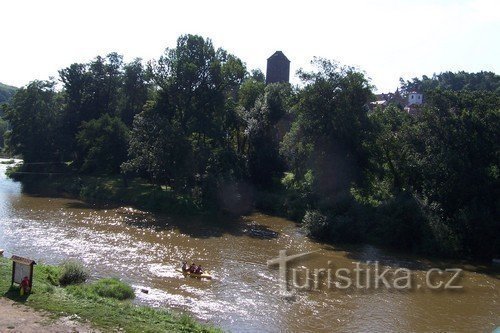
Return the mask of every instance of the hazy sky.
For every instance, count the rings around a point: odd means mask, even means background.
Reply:
[[[241,58],[249,69],[260,68],[265,72],[266,59],[276,50],[282,50],[291,61],[292,74],[300,67],[306,67],[314,55],[339,61],[343,64],[356,66],[365,71],[380,91],[395,90],[401,77],[408,78],[450,70],[480,71],[484,70],[500,72],[500,0],[465,0],[449,1],[441,0],[405,1],[401,0],[301,1],[183,1],[124,1],[64,0],[58,1],[26,0],[4,1],[0,4],[0,82],[20,86],[34,79],[46,79],[57,74],[57,70],[75,62],[85,62],[96,56],[115,51],[124,55],[126,61],[139,57],[147,60],[158,57],[166,47],[174,47],[178,35],[187,33],[198,34],[212,39],[216,47],[222,47]]]

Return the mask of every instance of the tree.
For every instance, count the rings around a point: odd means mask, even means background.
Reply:
[[[84,152],[84,156],[82,170],[86,172],[94,172],[98,171],[112,174],[120,172],[120,166],[127,158],[127,150],[129,138],[129,131],[125,124],[117,117],[113,117],[108,114],[104,114],[101,118],[82,123],[81,129],[76,136],[77,143],[81,146]]]
[[[54,88],[55,83],[51,81],[33,81],[25,87],[18,90],[11,101],[10,105],[6,107],[5,117],[13,128],[8,137],[8,144],[9,148],[13,154],[20,154],[26,163],[48,161],[59,161],[61,157],[61,152],[58,145],[59,139],[60,121],[62,105],[57,93]]]
[[[131,127],[135,115],[141,112],[148,98],[148,91],[149,85],[146,71],[140,59],[135,59],[135,60],[124,66],[123,73],[122,104],[120,113],[123,121],[127,126]]]
[[[129,153],[130,161],[123,166],[127,170],[146,172],[151,179],[169,184],[174,190],[183,193],[199,192],[204,203],[215,199],[218,184],[226,178],[233,176],[238,165],[237,158],[232,143],[232,134],[235,124],[234,95],[242,81],[245,71],[242,61],[222,50],[215,50],[210,39],[206,40],[199,36],[185,35],[178,39],[176,48],[166,50],[163,56],[157,61],[149,64],[149,70],[158,89],[155,95],[155,100],[135,119]],[[150,130],[152,125],[156,130]]]
[[[500,151],[499,141],[500,113],[500,97],[496,93],[474,92],[452,92],[434,91],[428,98],[428,106],[413,127],[409,140],[412,149],[408,163],[412,168],[413,176],[409,179],[412,189],[428,202],[441,219],[452,231],[459,241],[460,247],[458,251],[464,254],[475,256],[491,256],[497,254],[500,249],[498,238],[494,236],[500,232],[500,224],[498,220],[498,199],[500,191],[500,180],[498,170]]]
[[[318,70],[310,73],[298,72],[306,86],[298,93],[298,101],[295,107],[295,119],[292,124],[290,132],[286,134],[281,149],[298,181],[300,181],[310,169],[314,175],[316,191],[323,196],[348,191],[353,182],[360,180],[367,163],[367,153],[364,144],[367,140],[370,129],[366,106],[371,96],[371,87],[363,74],[350,67],[339,67],[336,63],[323,59],[316,59],[312,62]]]
[[[447,71],[439,74],[435,74],[431,77],[424,75],[421,79],[417,78],[413,78],[412,80],[404,81],[401,77],[401,90],[405,95],[410,92],[415,90],[425,93],[436,89],[456,91],[486,91],[500,93],[500,76],[492,72],[483,71],[475,73],[470,73],[462,71],[455,73]]]
[[[372,176],[378,179],[374,183],[376,188],[372,188],[372,193],[381,199],[386,199],[396,192],[408,189],[410,179],[414,175],[413,170],[408,163],[410,147],[408,147],[409,141],[408,135],[411,135],[412,127],[415,120],[406,112],[404,112],[394,105],[392,105],[384,109],[378,109],[374,112],[370,114],[370,119],[373,125],[373,130],[375,134],[374,139],[368,145],[372,161],[373,171]]]
[[[255,80],[254,78],[250,77],[245,80],[242,84],[239,90],[239,105],[246,110],[250,110],[255,104],[257,98],[264,94],[264,91],[266,86],[264,82]]]
[[[247,153],[248,167],[250,178],[254,184],[265,186],[270,186],[285,170],[285,164],[279,153],[279,144],[284,134],[288,129],[289,125],[289,121],[287,113],[289,106],[292,93],[291,88],[289,84],[271,84],[266,87],[264,95],[260,97],[254,102],[254,106],[245,114],[246,124],[245,132],[248,138],[248,149]]]
[[[15,93],[18,88],[11,86],[6,85],[2,83],[0,83],[0,105],[4,103],[8,103],[12,97]],[[0,111],[0,117],[1,115],[1,109]]]
[[[498,94],[489,92],[447,91],[438,89],[427,91],[426,104],[420,117],[412,117],[393,108],[375,111],[371,117],[377,129],[377,135],[371,147],[372,155],[378,168],[372,183],[371,194],[381,199],[382,208],[379,214],[384,222],[378,227],[387,231],[383,232],[386,236],[390,229],[406,230],[407,238],[421,239],[419,246],[423,247],[425,243],[434,243],[432,248],[442,254],[482,257],[490,257],[498,254],[500,247],[496,235],[500,230],[497,207],[500,185],[498,173],[499,158],[500,98]],[[413,205],[412,217],[424,213],[424,219],[410,227],[408,215],[401,214],[397,220],[389,222],[390,210],[382,207],[392,207],[391,201],[403,204],[411,202],[405,198],[413,197],[420,205]]]
[[[135,173],[148,179],[154,184],[166,184],[177,189],[181,185],[177,186],[185,176],[182,173],[188,173],[190,169],[188,162],[193,158],[190,154],[190,144],[186,137],[183,136],[179,127],[175,122],[170,122],[168,118],[161,112],[161,107],[158,102],[148,102],[142,112],[135,117],[129,145],[128,153],[129,159],[122,166],[122,170],[126,173]]]
[[[8,127],[8,122],[4,120],[4,119],[0,117],[0,149],[4,147],[4,138],[6,131],[7,133]]]
[[[259,69],[252,69],[250,73],[250,78],[258,82],[265,83],[265,76],[261,70]]]
[[[63,88],[65,100],[65,107],[63,121],[64,150],[68,158],[73,159],[78,163],[82,153],[79,149],[81,146],[77,145],[75,135],[79,130],[81,124],[100,117],[105,114],[114,116],[119,115],[120,93],[123,78],[122,71],[122,56],[115,53],[111,53],[105,58],[98,56],[92,61],[86,64],[73,64],[66,68],[59,71],[60,79],[63,84]]]

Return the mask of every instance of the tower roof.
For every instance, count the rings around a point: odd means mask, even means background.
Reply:
[[[291,61],[286,57],[282,51],[277,51],[266,60],[270,60],[274,58],[281,58],[289,62]]]

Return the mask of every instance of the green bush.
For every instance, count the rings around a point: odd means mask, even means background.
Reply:
[[[112,298],[120,300],[131,299],[135,298],[135,294],[133,288],[129,285],[115,278],[105,278],[107,279],[102,279],[93,284],[92,288],[99,296],[103,297]]]
[[[59,281],[60,285],[64,286],[74,284],[79,284],[84,282],[88,279],[89,275],[87,270],[81,263],[74,261],[66,261],[61,266],[61,273],[59,277]]]
[[[307,210],[302,221],[302,227],[305,231],[308,236],[318,239],[325,239],[329,233],[329,222],[327,217],[317,210]]]
[[[113,196],[112,190],[105,185],[97,182],[81,186],[80,195],[79,193],[81,199],[90,202],[106,202],[110,200]]]

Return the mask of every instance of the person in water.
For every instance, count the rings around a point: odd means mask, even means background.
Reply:
[[[195,274],[203,274],[203,269],[201,265],[200,266],[199,265],[195,271]]]
[[[187,272],[189,269],[188,265],[186,261],[184,261],[182,266],[182,270],[183,272]]]
[[[196,263],[192,263],[190,267],[189,268],[189,272],[191,273],[195,273],[198,268],[195,264]]]

